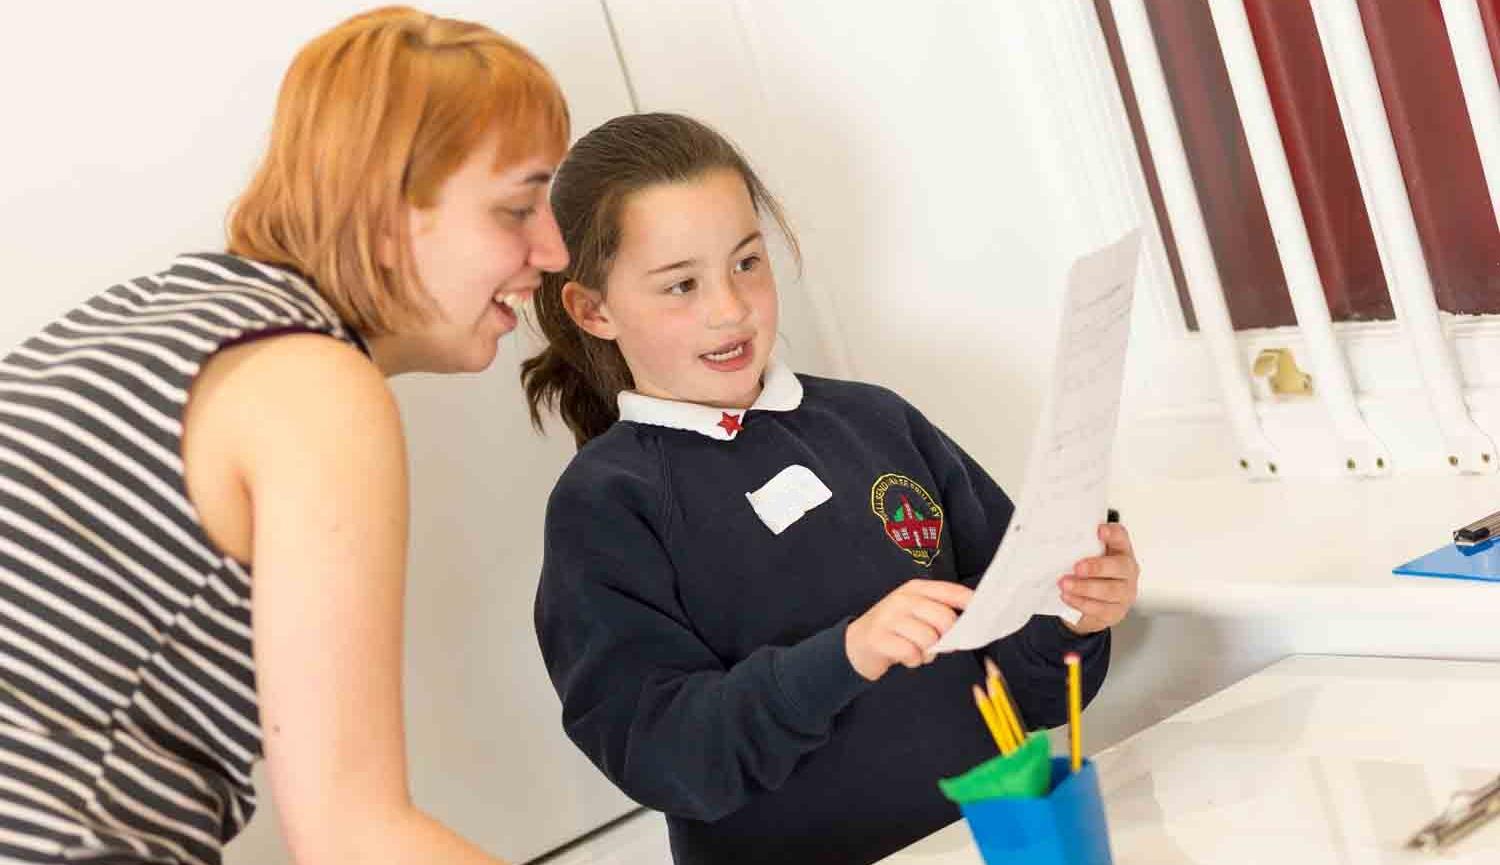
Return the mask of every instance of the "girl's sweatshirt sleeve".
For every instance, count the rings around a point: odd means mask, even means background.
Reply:
[[[659,533],[661,493],[639,475],[617,472],[608,477],[563,477],[547,509],[543,568],[535,606],[535,624],[546,667],[562,704],[562,722],[569,737],[625,793],[650,808],[708,822],[736,811],[753,794],[781,786],[802,757],[827,742],[835,716],[869,684],[849,664],[844,645],[845,620],[793,645],[763,647],[735,664],[726,665],[695,632],[678,601],[674,568]]]

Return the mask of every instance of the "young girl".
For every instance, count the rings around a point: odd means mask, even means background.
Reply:
[[[540,643],[570,737],[626,794],[666,814],[677,863],[861,863],[876,860],[956,819],[958,812],[937,792],[936,779],[961,772],[997,753],[970,696],[986,653],[1000,663],[1030,728],[1065,721],[1064,651],[1078,651],[1084,660],[1086,698],[1098,691],[1109,661],[1109,632],[1133,601],[1138,570],[1122,526],[1100,526],[1107,555],[1081,562],[1062,580],[1063,598],[1085,614],[1076,627],[1043,616],[982,652],[925,656],[967,602],[1012,516],[1012,502],[977,464],[903,399],[877,386],[796,375],[773,358],[778,302],[760,217],[767,213],[790,240],[779,206],[731,144],[695,120],[661,114],[620,117],[583,137],[558,169],[551,200],[573,265],[546,278],[535,302],[548,347],[522,367],[533,416],[554,405],[581,445],[550,499],[536,617]]]

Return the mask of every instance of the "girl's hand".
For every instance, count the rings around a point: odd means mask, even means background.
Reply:
[[[1098,534],[1105,547],[1105,555],[1081,560],[1075,564],[1073,572],[1059,579],[1062,601],[1084,614],[1076,624],[1063,623],[1076,633],[1089,634],[1109,628],[1123,619],[1136,598],[1140,571],[1127,530],[1119,523],[1104,523],[1099,526]]]
[[[896,662],[912,669],[930,661],[927,650],[952,626],[973,595],[973,590],[958,583],[934,580],[914,579],[902,585],[848,625],[845,637],[846,653],[855,671],[869,681],[879,680]]]

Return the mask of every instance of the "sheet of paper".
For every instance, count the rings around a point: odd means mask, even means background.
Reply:
[[[1135,230],[1117,242],[1076,261],[1069,273],[1053,370],[1017,511],[967,610],[933,648],[934,653],[981,647],[1022,628],[1033,614],[1059,615],[1075,623],[1081,614],[1062,603],[1057,582],[1080,559],[1102,552],[1096,529],[1107,513],[1106,488],[1117,423],[1140,233]]]

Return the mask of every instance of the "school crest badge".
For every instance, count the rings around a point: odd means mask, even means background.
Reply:
[[[871,510],[882,521],[887,537],[919,564],[927,568],[939,554],[943,521],[943,510],[921,485],[905,475],[889,473],[879,477],[871,488]]]

